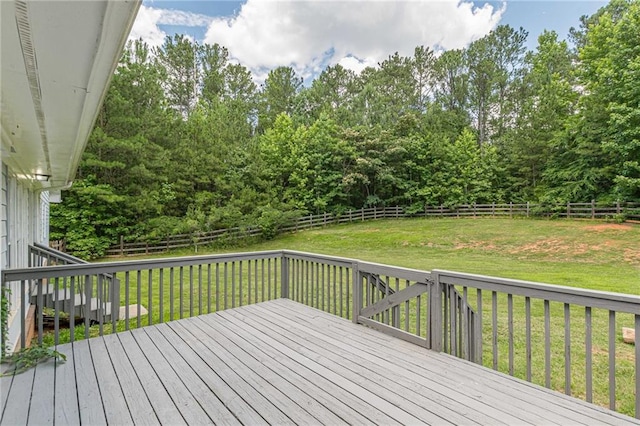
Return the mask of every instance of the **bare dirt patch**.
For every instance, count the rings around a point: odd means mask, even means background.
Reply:
[[[470,241],[465,243],[457,242],[454,247],[456,250],[465,249],[470,249],[491,250],[495,250],[497,249],[496,245],[490,242],[484,241]]]
[[[621,224],[603,223],[605,224],[591,225],[583,228],[588,231],[600,232],[612,230],[619,231],[629,231],[633,228],[629,225],[625,224]]]
[[[634,249],[628,248],[624,250],[624,260],[629,263],[637,265],[640,265],[640,249]]]
[[[555,255],[559,254],[578,255],[583,255],[595,251],[601,251],[611,244],[594,245],[585,243],[570,243],[561,239],[544,239],[509,250],[513,254],[527,253],[536,254],[544,254]]]

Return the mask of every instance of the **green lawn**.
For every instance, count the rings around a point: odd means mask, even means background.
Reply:
[[[230,252],[281,249],[299,250],[426,270],[442,269],[542,282],[600,290],[640,294],[640,225],[628,224],[611,224],[597,221],[483,219],[433,219],[385,220],[335,226],[283,235],[271,241],[223,251]],[[206,253],[200,247],[198,254]]]

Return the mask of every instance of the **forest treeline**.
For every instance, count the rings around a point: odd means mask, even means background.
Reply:
[[[394,53],[374,68],[365,68],[359,75],[339,65],[328,66],[308,85],[290,66],[272,69],[259,87],[247,68],[232,61],[226,47],[196,43],[181,35],[169,36],[160,48],[149,48],[143,41],[129,42],[117,69],[88,144],[73,187],[63,193],[63,202],[52,208],[51,239],[66,239],[68,249],[86,257],[99,255],[122,235],[132,239],[247,225],[260,225],[268,233],[287,220],[301,214],[344,211],[363,207],[400,205],[419,210],[425,206],[499,202],[640,201],[640,1],[614,0],[591,17],[581,17],[581,25],[564,40],[553,32],[543,32],[534,51],[526,50],[527,31],[502,25],[464,49],[439,53],[419,45],[409,58]]]

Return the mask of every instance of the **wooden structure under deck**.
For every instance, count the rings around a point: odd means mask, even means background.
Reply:
[[[261,303],[58,346],[68,357],[65,363],[48,362],[20,375],[2,378],[2,424],[177,424],[294,424],[590,424],[640,424],[637,420],[454,357],[424,348],[287,299],[278,299]]]

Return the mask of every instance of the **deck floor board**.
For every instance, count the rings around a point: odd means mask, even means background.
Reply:
[[[297,322],[307,324],[310,329],[316,329],[326,333],[333,328],[332,339],[349,343],[355,339],[358,343],[357,347],[361,349],[365,348],[369,353],[378,354],[380,345],[394,344],[394,356],[410,364],[424,377],[445,378],[451,383],[480,376],[483,380],[475,380],[475,387],[484,392],[488,389],[495,391],[503,398],[516,398],[533,405],[533,409],[545,415],[549,412],[570,415],[573,422],[581,422],[585,424],[596,422],[606,423],[611,421],[612,416],[627,420],[628,417],[562,394],[503,374],[450,356],[431,352],[416,351],[415,345],[391,337],[372,329],[364,328],[361,333],[346,335],[353,326],[348,323],[331,321],[331,316],[317,310],[299,309],[299,305],[279,300],[272,304],[260,306],[261,308],[276,309],[282,316],[294,318]],[[422,356],[428,356],[429,362],[422,362]]]
[[[2,397],[2,424],[223,424],[233,425],[242,424],[528,424],[640,424],[637,420],[447,355],[434,352],[371,329],[286,299],[270,301],[59,346],[58,350],[67,355],[67,362],[45,363],[18,376],[0,378]]]

